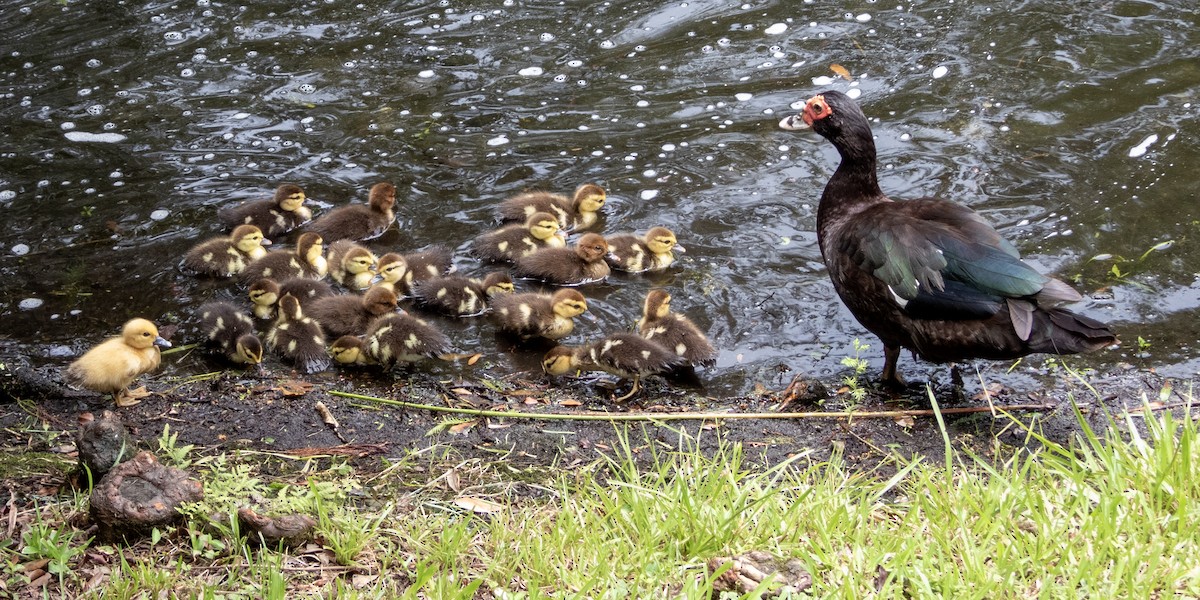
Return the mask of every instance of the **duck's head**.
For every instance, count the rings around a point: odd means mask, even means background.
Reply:
[[[135,318],[125,323],[122,330],[122,338],[128,346],[138,349],[144,349],[156,346],[170,348],[171,344],[159,335],[156,325],[152,322],[143,318]]]
[[[316,264],[323,255],[324,251],[323,240],[320,235],[314,232],[306,232],[299,237],[296,243],[296,253],[304,259],[309,264]]]
[[[396,197],[396,189],[394,185],[388,182],[383,182],[373,185],[369,192],[368,205],[373,209],[381,212],[385,212],[392,209],[395,203]]]
[[[499,271],[494,271],[487,274],[483,280],[482,286],[487,296],[491,296],[502,293],[512,293],[516,290],[511,277],[507,272]]]
[[[395,293],[391,290],[385,287],[376,286],[369,289],[363,294],[362,301],[362,306],[369,314],[377,316],[396,311],[398,307],[398,299]]]
[[[279,299],[280,286],[273,279],[265,278],[254,282],[250,287],[248,291],[249,300],[257,307],[273,307]]]
[[[274,199],[275,203],[283,210],[291,212],[300,208],[304,203],[306,199],[306,195],[300,186],[293,184],[283,184],[278,187],[275,192]]]
[[[556,346],[548,351],[544,356],[542,363],[542,368],[545,373],[552,376],[559,376],[564,375],[578,369],[579,364],[575,350],[565,346]]]
[[[557,217],[547,212],[536,212],[528,218],[525,225],[530,234],[535,238],[541,240],[549,240],[560,233],[560,224]]]
[[[252,255],[258,252],[263,252],[262,247],[270,244],[271,242],[265,238],[262,232],[257,226],[245,224],[236,227],[230,235],[230,239],[236,248],[243,253],[248,255]]]
[[[560,317],[570,319],[581,315],[588,310],[586,299],[578,290],[570,289],[560,289],[553,294],[551,301],[553,312]]]
[[[278,299],[278,309],[279,313],[278,317],[281,322],[297,322],[303,320],[303,314],[299,300],[294,296],[290,294],[286,294]]]
[[[394,284],[400,281],[404,276],[408,269],[407,261],[399,253],[387,253],[378,259],[376,268],[377,272],[374,282],[385,282],[390,284]]]
[[[643,313],[643,318],[650,320],[655,320],[665,318],[670,312],[671,295],[663,289],[652,289],[647,295],[644,302]]]
[[[856,102],[844,93],[828,89],[806,100],[801,113],[787,117],[780,121],[779,126],[786,130],[798,130],[810,128],[817,133],[835,143],[839,148],[853,140],[867,140],[874,151],[873,140],[868,120]]]
[[[609,253],[609,247],[607,242],[602,235],[595,233],[587,233],[580,238],[575,247],[576,254],[582,259],[587,262],[594,262],[604,260]]]
[[[644,242],[649,249],[655,254],[668,254],[674,251],[682,253],[686,250],[678,245],[676,236],[671,230],[664,227],[653,227],[647,233],[644,238]]]
[[[262,362],[263,356],[263,345],[260,339],[254,334],[244,334],[237,339],[235,343],[235,353],[232,359],[241,364],[252,365],[256,365]]]
[[[347,335],[339,338],[331,344],[328,351],[331,357],[339,364],[345,365],[362,364],[366,362],[366,344],[360,338],[351,335]]]
[[[372,271],[377,261],[375,256],[369,251],[361,247],[355,247],[348,251],[344,256],[342,260],[342,266],[345,271],[356,275]]]
[[[597,212],[604,206],[606,199],[606,193],[604,189],[598,185],[589,183],[579,186],[575,191],[573,198],[573,203],[577,211],[582,212]]]

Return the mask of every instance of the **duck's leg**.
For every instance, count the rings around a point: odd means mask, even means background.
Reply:
[[[136,405],[140,403],[140,399],[151,395],[144,386],[134,389],[122,389],[114,394],[114,399],[117,407],[128,407]]]
[[[640,389],[639,382],[639,377],[635,376],[633,379],[633,384],[630,391],[626,394],[618,398],[614,398],[614,401],[619,403],[624,401],[633,396]]]
[[[881,377],[881,383],[895,389],[903,389],[906,385],[902,378],[898,375],[897,368],[898,359],[902,348],[898,346],[890,346],[885,344],[884,349],[885,363]]]

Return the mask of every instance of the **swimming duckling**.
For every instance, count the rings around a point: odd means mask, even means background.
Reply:
[[[632,234],[619,234],[606,236],[610,251],[607,261],[613,269],[636,273],[663,270],[670,266],[675,260],[673,251],[684,253],[685,249],[678,245],[675,233],[664,227],[653,227],[642,237]]]
[[[329,296],[315,300],[305,313],[320,324],[323,331],[330,337],[362,334],[376,317],[395,311],[398,307],[397,296],[390,290],[380,287],[373,287],[360,296],[350,294]]]
[[[533,293],[501,294],[492,298],[492,314],[500,331],[525,338],[540,337],[551,339],[559,339],[571,333],[574,327],[573,319],[587,311],[586,299],[579,291],[572,289],[560,289],[553,294]]]
[[[598,212],[603,206],[606,200],[606,191],[596,184],[583,184],[575,190],[573,198],[569,199],[562,195],[545,192],[530,192],[511,197],[502,201],[498,209],[501,220],[508,221],[524,221],[536,212],[546,212],[557,216],[562,229],[572,231],[591,228],[598,221]]]
[[[578,240],[573,248],[543,248],[529,255],[517,259],[514,272],[522,276],[536,279],[559,285],[580,285],[602,281],[611,273],[606,260],[610,249],[604,237],[594,233],[587,233]]]
[[[320,234],[326,241],[331,243],[340,240],[362,241],[376,238],[384,234],[395,220],[393,209],[395,203],[396,189],[392,183],[382,182],[374,185],[370,190],[367,204],[351,204],[336,208],[320,217],[310,224],[306,229]]]
[[[701,329],[685,316],[670,311],[671,295],[664,290],[655,289],[648,292],[644,302],[643,314],[637,326],[640,335],[673,351],[693,366],[709,366],[716,361],[717,352]]]
[[[205,241],[195,246],[186,253],[180,266],[182,270],[195,274],[217,277],[229,277],[239,274],[253,261],[263,257],[268,253],[263,246],[271,244],[269,240],[265,239],[260,229],[253,225],[240,225],[227,237],[216,238]]]
[[[263,345],[255,333],[253,320],[238,307],[227,302],[216,301],[203,304],[199,310],[201,318],[200,328],[210,343],[216,347],[232,362],[245,365],[256,365],[262,362],[263,355]]]
[[[246,224],[257,226],[268,237],[277,237],[287,233],[312,220],[312,211],[303,205],[306,199],[304,191],[296,184],[283,184],[276,188],[273,198],[246,202],[233,207],[223,207],[218,210],[218,219],[230,227]]]
[[[329,353],[336,365],[345,367],[350,366],[360,366],[374,364],[374,360],[368,355],[366,344],[362,338],[352,335],[345,335],[334,341],[329,348]]]
[[[329,245],[328,254],[329,274],[333,280],[352,290],[364,290],[369,287],[374,276],[373,271],[377,262],[374,254],[364,247],[350,240],[338,240]]]
[[[279,298],[286,294],[294,296],[299,300],[302,308],[307,307],[314,299],[334,295],[334,289],[326,282],[313,279],[301,278],[292,278],[277,283],[274,279],[264,278],[253,283],[249,288],[248,295],[253,305],[253,313],[256,318],[263,319],[270,319],[275,317],[277,303]]]
[[[522,224],[507,225],[485,233],[475,239],[472,246],[472,253],[484,260],[496,262],[512,262],[518,257],[526,256],[541,248],[550,247],[565,248],[565,241],[562,235],[559,222],[555,215],[545,212],[538,212],[533,214]]]
[[[376,273],[371,282],[372,287],[384,287],[394,292],[399,297],[405,294],[405,284],[401,282],[408,270],[408,263],[400,253],[389,252],[379,258],[376,265]]]
[[[401,279],[396,284],[398,290],[397,294],[411,295],[416,284],[420,282],[447,274],[453,271],[452,253],[447,247],[436,245],[422,251],[402,254],[402,257],[407,267]]]
[[[574,348],[562,347],[551,349],[543,359],[543,370],[549,375],[560,375],[579,370],[600,370],[624,379],[632,379],[634,384],[628,393],[613,400],[621,402],[634,395],[640,388],[640,379],[668,371],[683,363],[684,359],[657,343],[634,334],[625,332],[611,334],[598,341]]]
[[[515,289],[511,278],[506,272],[494,271],[486,275],[484,279],[470,278],[463,276],[443,276],[420,282],[414,287],[413,294],[416,304],[425,309],[451,316],[465,317],[481,315],[488,310],[488,299],[495,294],[512,293]]]
[[[373,322],[364,336],[369,356],[386,369],[394,368],[399,363],[413,363],[449,352],[451,348],[449,338],[439,330],[425,321],[406,313],[392,313],[380,317]]]
[[[120,336],[108,339],[93,348],[70,364],[65,372],[65,379],[69,384],[81,386],[100,393],[111,393],[118,408],[137,405],[141,398],[149,395],[144,386],[131,391],[127,387],[140,375],[154,370],[160,365],[161,357],[159,346],[168,348],[172,345],[160,336],[155,325],[147,319],[135,318],[125,323]]]
[[[278,316],[266,339],[269,348],[291,362],[299,369],[307,373],[313,373],[326,369],[331,362],[325,347],[325,337],[320,325],[314,320],[304,315],[298,299],[290,295],[283,295],[278,302]]]
[[[323,254],[323,241],[317,233],[305,232],[298,238],[295,249],[273,251],[250,263],[242,272],[240,277],[243,284],[249,284],[263,278],[271,278],[279,281],[294,278],[303,278],[320,279],[327,273],[328,264]]]

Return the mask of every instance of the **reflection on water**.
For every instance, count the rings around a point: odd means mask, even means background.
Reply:
[[[111,333],[131,314],[178,321],[210,296],[233,297],[233,286],[183,277],[173,266],[192,242],[218,233],[217,206],[268,195],[280,181],[298,181],[321,208],[364,199],[372,182],[396,182],[400,227],[372,245],[405,251],[440,242],[458,246],[493,224],[492,207],[503,197],[532,188],[568,192],[581,182],[598,181],[611,191],[605,231],[643,231],[657,224],[674,229],[689,252],[677,268],[656,277],[620,276],[585,291],[598,321],[582,324],[573,340],[631,326],[650,286],[665,286],[722,350],[718,366],[704,376],[709,394],[745,393],[757,382],[774,384],[783,366],[824,377],[841,372],[853,338],[866,335],[834,298],[814,240],[815,203],[838,158],[818,136],[777,131],[773,125],[791,104],[827,86],[857,93],[877,133],[884,190],[897,197],[939,194],[979,209],[1040,266],[1075,280],[1092,297],[1081,311],[1116,324],[1126,346],[1085,363],[1154,360],[1197,371],[1198,222],[1194,170],[1200,163],[1196,97],[1200,84],[1196,13],[1188,2],[1123,1],[1075,6],[1054,2],[913,4],[674,1],[349,3],[329,1],[237,4],[198,0],[180,3],[12,3],[0,9],[2,116],[10,135],[0,154],[0,203],[7,223],[0,237],[0,290],[9,337],[33,344],[31,354],[60,354]],[[499,373],[536,366],[530,356],[499,350],[487,322],[446,323],[460,349],[489,355],[477,368]],[[471,274],[482,268],[460,252],[458,267]],[[1166,239],[1177,242],[1163,251],[1145,252]],[[879,369],[879,347],[867,353]]]

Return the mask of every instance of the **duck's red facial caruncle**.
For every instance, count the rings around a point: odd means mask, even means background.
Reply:
[[[807,101],[802,112],[802,118],[807,125],[812,126],[815,121],[828,117],[832,114],[832,110],[823,95],[817,95]]]

